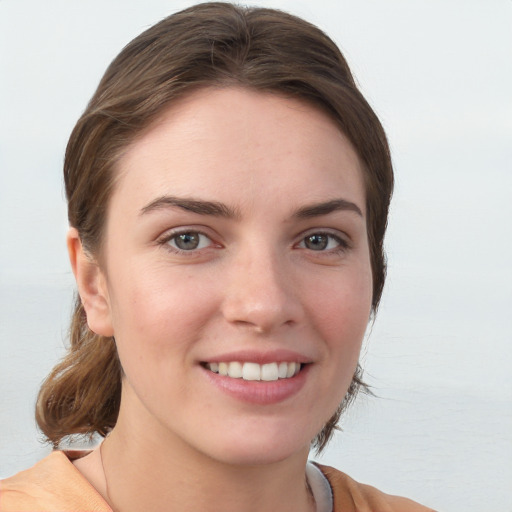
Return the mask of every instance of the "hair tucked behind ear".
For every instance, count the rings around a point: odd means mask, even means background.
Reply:
[[[36,409],[36,420],[41,430],[54,447],[58,446],[63,437],[73,434],[92,435],[95,431],[104,437],[114,426],[118,416],[121,393],[121,370],[114,339],[97,335],[88,329],[84,311],[79,297],[77,297],[70,330],[71,347],[67,354],[44,381],[38,397]]]
[[[351,142],[361,161],[366,195],[367,226],[373,282],[372,312],[377,310],[385,279],[385,262],[383,246],[389,204],[393,186],[393,173],[387,139],[379,120],[358,89],[345,60],[335,43],[315,26],[292,15],[271,9],[242,7],[220,2],[212,2],[197,5],[168,17],[147,30],[128,44],[109,66],[88,106],[73,130],[66,149],[64,176],[70,225],[77,229],[83,247],[100,262],[106,214],[116,179],[116,163],[127,147],[171,105],[199,88],[235,86],[284,95],[315,106],[330,115]],[[100,337],[89,330],[82,305],[78,301],[72,322],[70,352],[53,371],[43,385],[37,402],[37,421],[43,432],[56,447],[65,435],[98,433],[104,435],[115,426],[120,402],[121,369],[113,339]],[[363,384],[357,371],[346,399],[315,441],[320,451],[331,436],[341,412]]]

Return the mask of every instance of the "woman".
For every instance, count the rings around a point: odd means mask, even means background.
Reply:
[[[383,241],[393,180],[387,141],[379,121],[357,89],[345,61],[334,43],[315,27],[293,16],[267,9],[247,9],[221,3],[200,4],[165,19],[131,42],[112,63],[68,142],[64,170],[70,226],[68,248],[79,295],[72,323],[70,352],[43,384],[37,404],[37,423],[56,449],[69,434],[99,434],[107,438],[98,448],[86,454],[56,451],[33,468],[2,482],[0,510],[112,510],[117,511],[164,510],[423,511],[424,507],[359,484],[337,470],[306,463],[311,444],[323,450],[342,412],[362,384],[357,360],[368,320],[377,309],[385,277]]]

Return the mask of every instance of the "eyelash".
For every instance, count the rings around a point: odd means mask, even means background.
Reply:
[[[202,250],[210,248],[214,243],[211,238],[200,230],[187,229],[175,231],[166,234],[158,240],[159,245],[165,246],[166,249],[175,254],[186,254],[190,255],[195,254]],[[342,254],[351,248],[350,243],[343,238],[333,233],[322,231],[313,231],[303,235],[297,245],[301,249],[307,250],[314,254],[316,253],[324,255],[337,255]],[[198,246],[187,250],[176,246],[176,241],[173,246],[171,242],[179,237],[186,235],[199,236]],[[323,248],[319,250],[312,249],[307,247],[307,240],[315,237],[327,237],[327,248]],[[210,242],[205,246],[201,246],[204,242],[205,238]],[[337,246],[328,248],[333,240]]]
[[[163,237],[158,240],[158,244],[163,246],[171,252],[179,254],[192,254],[209,247],[214,244],[210,237],[204,233],[196,229],[185,229],[166,233]],[[209,242],[206,246],[189,249],[182,249],[176,246],[171,245],[171,242],[181,236],[185,236],[186,235],[199,235],[200,239],[198,244],[201,245],[201,238],[206,238]]]
[[[338,255],[344,253],[351,248],[349,242],[345,239],[335,234],[329,232],[321,231],[312,231],[302,236],[302,237],[299,243],[300,248],[308,250],[308,247],[306,247],[306,240],[310,239],[314,237],[327,237],[327,242],[328,246],[333,240],[337,245],[336,247],[324,250],[325,249],[319,250],[309,249],[310,252],[314,253],[318,253]]]

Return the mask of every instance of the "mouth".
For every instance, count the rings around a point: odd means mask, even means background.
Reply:
[[[252,362],[227,361],[229,362],[208,362],[202,363],[202,366],[212,372],[228,378],[237,379],[241,379],[247,381],[260,381],[267,382],[293,378],[300,372],[305,365],[300,363],[292,362],[272,362],[264,364],[260,364]]]

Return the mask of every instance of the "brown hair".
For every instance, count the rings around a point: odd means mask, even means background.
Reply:
[[[88,106],[73,130],[66,150],[64,174],[70,224],[77,229],[84,248],[92,255],[99,256],[108,205],[115,183],[114,167],[121,154],[145,128],[151,125],[167,106],[199,88],[232,85],[276,93],[311,103],[329,114],[352,143],[363,164],[366,195],[367,224],[373,279],[372,313],[376,313],[385,280],[385,261],[383,243],[393,182],[392,166],[386,136],[378,119],[356,86],[346,61],[333,41],[315,26],[290,14],[266,8],[250,8],[215,2],[196,5],[168,17],[144,32],[127,45],[109,66]],[[56,447],[65,436],[72,434],[106,434],[115,426],[120,404],[122,371],[113,338],[104,338],[89,330],[84,310],[77,299],[70,332],[71,338],[69,353],[54,369],[42,386],[36,408],[36,419],[42,431]],[[320,452],[331,436],[342,411],[364,385],[361,380],[361,370],[359,365],[345,400],[313,443]]]

